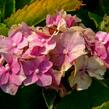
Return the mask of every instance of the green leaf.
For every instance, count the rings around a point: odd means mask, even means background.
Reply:
[[[87,90],[81,91],[71,91],[73,92],[69,95],[64,97],[59,103],[58,105],[57,103],[57,109],[91,109],[93,107],[100,105],[104,102],[108,101],[109,99],[109,88],[107,88],[102,85],[100,85],[102,84],[96,81],[93,81],[93,83],[91,87]]]
[[[42,88],[38,87],[35,83],[34,85],[27,86],[20,89],[16,96],[16,98],[18,101],[18,109],[44,109],[42,108],[46,107],[46,103],[45,105],[44,100],[42,94]]]
[[[3,20],[5,16],[5,10],[6,0],[0,0],[0,22],[3,21]]]
[[[73,14],[77,15],[81,20],[82,18],[82,22],[86,27],[91,28],[94,30],[96,30],[96,26],[94,22],[89,18],[88,11],[87,9],[83,7],[84,8],[81,8],[78,10],[74,12],[75,11],[70,12],[70,14],[75,15]]]
[[[100,24],[102,20],[102,17],[94,13],[90,12],[88,12],[88,14],[91,20],[93,20],[97,28],[99,28]]]
[[[16,9],[22,8],[26,5],[27,5],[33,2],[34,1],[36,0],[15,0],[16,2]]]
[[[96,0],[97,1],[97,4],[96,5],[94,4],[95,9],[93,10],[93,12],[101,16],[104,16],[104,14],[108,14],[109,15],[109,0]],[[90,5],[89,6],[90,8],[93,8],[93,4],[92,7],[90,7]],[[93,0],[93,3],[94,3],[94,0]],[[96,6],[96,7],[95,6]]]
[[[42,88],[37,86],[36,84],[28,86],[27,86],[19,89],[16,95],[14,96],[12,96],[3,92],[3,90],[2,92],[0,88],[0,103],[1,109],[3,106],[3,109],[9,109],[7,108],[12,109],[47,109],[46,106],[45,102],[42,95]]]
[[[99,0],[99,12],[101,12],[103,14],[109,14],[109,0]]]
[[[9,18],[5,21],[6,23],[9,27],[13,25],[14,24],[18,24],[22,22],[25,22],[30,25],[35,25],[39,23],[44,20],[47,14],[52,14],[56,12],[58,10],[65,9],[63,10],[70,11],[74,11],[79,8],[80,8],[80,7],[82,4],[83,3],[79,0],[36,0],[36,1],[29,5],[30,6],[25,6],[23,9],[19,10],[15,13]]]
[[[13,13],[15,12],[15,0],[0,0],[0,22],[3,22],[4,19],[8,17]]]
[[[8,33],[9,29],[7,28],[5,24],[1,23],[0,24],[0,35],[2,35],[6,36]]]
[[[54,102],[56,97],[56,92],[52,90],[45,90],[47,89],[43,90],[43,92],[42,92],[46,105],[48,109],[53,109]]]
[[[11,14],[15,12],[15,0],[6,0],[5,9],[5,18],[9,17]]]
[[[103,19],[100,25],[99,29],[103,31],[109,32],[109,16],[105,15],[103,18]]]
[[[106,102],[99,106],[92,108],[93,109],[109,109],[109,101],[107,102]]]

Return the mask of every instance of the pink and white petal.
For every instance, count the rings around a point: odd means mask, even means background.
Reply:
[[[57,15],[56,17],[55,15],[55,20],[54,23],[53,21],[54,25],[58,25],[62,18],[62,16],[61,15]]]
[[[22,33],[21,32],[17,32],[16,34],[12,36],[12,39],[13,43],[17,44],[16,45],[20,43],[23,37],[22,38]]]
[[[42,53],[46,50],[45,49],[44,47],[36,46],[32,48],[30,52],[31,56],[40,56],[42,54],[44,54]]]
[[[98,42],[96,42],[95,45],[95,54],[100,57],[100,58],[104,60],[105,59],[107,58],[107,54],[106,47],[102,44]]]
[[[53,76],[57,85],[59,85],[61,81],[61,79],[63,76],[64,72],[55,70],[54,69]]]
[[[60,68],[64,62],[65,58],[65,55],[61,54],[57,54],[59,53],[55,54],[54,53],[50,55],[51,59],[50,59],[53,63],[54,66]]]
[[[103,42],[105,38],[107,35],[107,33],[105,32],[100,31],[96,33],[96,37],[99,41]]]
[[[46,59],[43,61],[42,62],[39,66],[38,68],[39,68],[41,73],[46,73],[49,69],[50,71],[50,69],[53,65],[54,64],[47,59]]]
[[[5,71],[6,73],[6,70],[4,66],[3,67],[1,63],[0,65],[0,77],[3,73],[4,74]]]
[[[2,66],[5,60],[4,59],[3,55],[0,55],[0,68]],[[2,72],[2,69],[1,70]]]
[[[56,47],[56,43],[51,43],[49,42],[45,44],[45,50],[41,53],[44,54],[46,55],[47,54]]]
[[[47,75],[43,74],[39,76],[39,80],[37,82],[38,85],[43,87],[48,86],[50,86],[52,83],[52,79],[51,75]]]
[[[11,95],[15,95],[16,94],[19,87],[20,86],[18,86],[14,84],[8,83],[10,84],[0,86],[2,90],[6,93],[10,94]]]
[[[5,72],[7,73],[3,72],[1,76],[0,74],[0,85],[4,85],[8,83],[9,81],[9,72]]]
[[[17,56],[21,56],[23,52],[23,49],[14,48],[13,50],[15,55]]]
[[[32,59],[33,57],[31,54],[31,49],[27,49],[22,55],[21,58],[24,59]]]
[[[10,75],[10,82],[14,84],[19,86],[20,85],[21,85],[23,81],[24,81],[26,77],[22,75],[17,75],[14,74]]]
[[[61,69],[63,72],[68,70],[72,65],[72,63],[68,61],[70,60],[68,59],[69,57],[66,58],[66,55],[65,58],[65,59],[62,65]]]
[[[81,32],[73,32],[69,31],[71,32],[66,32],[61,35],[60,38],[60,42],[63,46],[69,50],[71,50],[77,46],[78,45],[84,45],[85,47],[85,42],[83,36],[82,37]],[[58,39],[57,38],[57,40],[58,40]]]
[[[46,20],[46,24],[49,25],[53,23],[54,19],[51,15],[47,15]]]
[[[67,29],[66,21],[63,19],[61,19],[58,24],[57,29],[57,30],[62,31],[66,31]]]
[[[109,42],[109,34],[106,32],[104,32],[100,31],[96,33],[96,36],[98,40],[104,44],[107,44],[105,43]]]
[[[12,41],[8,38],[0,38],[0,53],[7,53],[8,51],[12,46]]]
[[[83,90],[88,89],[91,84],[92,80],[84,71],[84,74],[82,75],[80,75],[78,71],[77,74],[74,79],[73,77],[72,80],[70,77],[70,81],[68,82],[70,82],[70,86],[73,87],[77,86],[76,87],[76,89],[79,91]]]
[[[108,41],[109,43],[109,32],[105,38],[103,43],[106,44]]]
[[[67,15],[65,19],[68,27],[69,28],[74,25],[75,21],[74,17],[69,15],[68,16]]]
[[[88,73],[91,77],[95,77],[97,79],[102,80],[103,79],[103,75],[104,75],[106,71],[106,67],[103,62],[103,61],[99,59],[101,58],[96,57],[90,57],[88,63]]]
[[[70,54],[70,58],[72,58],[72,61],[83,55],[87,54],[87,52],[85,52],[85,45],[84,45],[80,44],[82,45],[77,45],[77,46],[73,48]]]
[[[20,64],[19,64],[17,59],[13,59],[13,61],[11,65],[12,74],[13,73],[15,74],[19,73],[20,69]]]
[[[7,53],[9,54],[3,54],[5,61],[10,65],[11,65],[13,61],[13,57],[11,53]]]
[[[25,86],[26,86],[36,83],[38,80],[37,74],[35,73],[31,74],[33,75],[27,76],[27,78],[23,81],[25,82],[23,82]]]
[[[22,63],[22,67],[25,75],[28,76],[33,74],[36,69],[38,69],[38,64],[37,60],[26,60],[28,61],[23,61]]]
[[[19,44],[17,47],[18,49],[22,49],[28,46],[28,41],[25,39],[20,43]]]
[[[79,70],[87,68],[88,58],[88,56],[87,55],[83,55],[81,56],[75,60],[75,71],[78,72]]]

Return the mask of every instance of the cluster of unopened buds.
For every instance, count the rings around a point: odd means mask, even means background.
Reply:
[[[43,27],[39,26],[35,27],[31,27],[23,23],[18,25],[11,28],[7,37],[1,36],[0,41],[0,87],[3,91],[12,95],[15,95],[19,87],[23,86],[27,86],[32,84],[36,84],[42,87],[59,87],[61,83],[62,78],[64,78],[65,74],[71,72],[68,78],[69,86],[78,90],[83,90],[88,88],[91,84],[93,78],[100,80],[102,80],[107,68],[109,68],[109,34],[105,32],[100,31],[96,33],[89,28],[87,28],[82,24],[80,19],[76,16],[72,16],[63,11],[59,11],[55,16],[48,15],[46,19],[46,26]]]

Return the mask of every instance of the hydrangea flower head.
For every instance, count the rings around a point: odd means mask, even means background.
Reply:
[[[24,82],[25,85],[29,85],[35,83],[36,83],[41,86],[50,86],[52,83],[52,64],[53,66],[52,62],[49,61],[47,57],[43,56],[40,56],[35,59],[26,61],[25,60],[20,63],[22,63],[22,67],[26,76],[26,80]]]
[[[20,65],[17,59],[17,58],[14,57],[10,54],[7,55],[7,54],[3,56],[2,57],[2,62],[0,64],[0,86],[4,92],[11,94],[11,95],[15,95],[19,87],[22,83],[25,78],[25,76],[21,71]]]
[[[103,62],[103,61],[99,59],[100,58],[93,56],[89,57],[86,55],[84,55],[80,57],[74,62],[76,62],[75,65],[75,72],[72,72],[72,74],[69,79],[69,80],[71,87],[75,86],[76,84],[77,90],[82,90],[86,89],[91,85],[91,81],[92,81],[91,77],[93,77],[99,80],[102,80],[103,79],[103,75],[104,75],[106,71],[106,67]]]
[[[95,55],[99,56],[104,62],[107,66],[108,68],[109,66],[109,33],[103,32],[99,31],[101,32],[97,32],[96,35],[95,49]]]
[[[70,14],[66,14],[66,12],[62,10],[63,11],[58,12],[56,15],[52,16],[53,15],[48,15],[46,18],[46,25],[49,27],[56,26],[57,28],[57,30],[59,30],[63,31],[67,28],[69,28],[75,25],[77,23],[82,21],[76,16],[71,16]]]
[[[83,37],[82,37],[80,32],[76,32],[68,31],[69,32],[65,32],[61,34],[57,34],[59,35],[55,36],[56,40],[56,47],[51,53],[52,57],[51,58],[52,62],[53,60],[54,66],[59,67],[61,68],[61,66],[64,71],[65,71],[69,69],[69,67],[71,67],[73,61],[79,57],[80,56],[86,53],[85,50],[85,42]]]
[[[90,85],[92,81],[92,78],[95,78],[99,80],[102,80],[107,68],[109,68],[109,33],[100,31],[96,33],[91,29],[86,27],[82,24],[80,19],[76,16],[72,16],[68,14],[62,10],[55,15],[48,15],[46,19],[46,25],[43,27],[40,26],[36,27],[31,27],[23,23],[19,25],[15,26],[13,26],[9,32],[8,37],[1,37],[0,40],[0,87],[3,91],[12,95],[15,95],[19,87],[23,85],[26,86],[33,84],[36,84],[42,87],[52,87],[52,86],[58,89],[63,83],[63,77],[66,76],[65,73],[71,73],[70,77],[69,78],[69,82],[71,87],[75,87],[78,90],[82,90],[87,89]]]

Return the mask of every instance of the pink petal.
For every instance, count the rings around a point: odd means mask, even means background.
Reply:
[[[38,65],[37,67],[38,62],[35,61],[37,60],[29,60],[31,61],[26,61],[22,62],[22,67],[24,71],[25,75],[30,76],[28,75],[32,75],[32,72],[33,74],[35,70],[38,69]]]
[[[36,46],[37,47],[33,47],[30,53],[31,55],[36,56],[40,56],[43,52],[44,51],[45,51],[44,47]]]
[[[108,32],[107,37],[105,37],[104,42],[105,45],[108,41],[109,43],[109,34]]]
[[[10,76],[10,82],[14,84],[19,86],[20,85],[21,85],[23,81],[25,78],[25,77],[20,76],[22,75],[17,75],[13,74],[11,75]]]
[[[28,43],[26,39],[25,39],[18,45],[18,49],[21,49],[28,46]]]
[[[52,83],[52,77],[50,75],[46,75],[44,74],[39,77],[39,81],[37,81],[37,84],[40,86],[45,86],[43,87],[47,86],[50,86]]]
[[[13,43],[17,44],[21,42],[22,38],[22,33],[21,32],[17,32],[14,36],[12,36]]]
[[[48,52],[52,50],[56,47],[56,43],[54,39],[52,38],[51,37],[45,45],[45,49],[46,48],[44,52],[43,53],[43,54],[47,54]]]
[[[13,59],[13,61],[11,65],[11,69],[14,74],[17,74],[20,70],[20,66],[18,62],[17,63],[17,59]]]
[[[96,33],[97,40],[98,39],[101,43],[102,41],[104,45],[105,44],[109,41],[109,34],[105,32],[100,31]]]
[[[52,24],[52,23],[54,19],[49,15],[46,17],[46,23],[47,25]]]
[[[67,25],[69,28],[74,25],[75,21],[73,16],[67,16],[65,20],[66,20]]]
[[[107,54],[105,46],[97,42],[96,41],[95,48],[96,54],[102,59],[106,59],[107,58]]]
[[[9,72],[5,72],[7,73],[3,72],[1,76],[0,74],[0,84],[3,85],[7,84],[9,80]]]
[[[37,74],[35,73],[31,74],[33,75],[28,76],[24,82],[25,87],[26,86],[36,83],[38,80]]]
[[[8,53],[9,54],[3,54],[5,61],[10,65],[11,65],[13,61],[13,57],[12,54]]]
[[[11,95],[15,95],[17,92],[18,88],[19,87],[13,84],[10,83],[6,85],[2,85],[1,88],[3,91]]]
[[[51,62],[47,59],[45,59],[39,66],[39,68],[41,73],[45,73],[53,66],[52,62]]]

